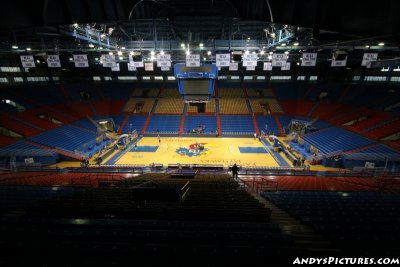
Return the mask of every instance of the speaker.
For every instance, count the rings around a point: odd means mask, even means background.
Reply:
[[[333,55],[334,60],[339,61],[345,60],[348,54],[346,53],[348,52],[342,51],[335,51]]]
[[[198,113],[204,113],[205,111],[205,103],[199,103],[198,108]]]
[[[242,60],[242,55],[240,54],[232,54],[232,57],[233,61],[237,62]]]
[[[142,61],[142,54],[140,53],[133,53],[135,54],[131,55],[132,61],[138,62]]]

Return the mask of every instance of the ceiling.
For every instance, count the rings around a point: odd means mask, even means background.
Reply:
[[[13,0],[0,10],[0,66],[13,61],[17,66],[20,60],[12,54],[21,54],[32,53],[37,56],[44,52],[55,52],[60,54],[64,65],[71,64],[71,54],[78,51],[88,52],[95,63],[102,52],[107,51],[135,50],[152,51],[169,50],[175,61],[184,60],[184,51],[189,45],[191,50],[203,50],[202,55],[207,60],[213,60],[206,55],[209,50],[214,52],[239,50],[262,51],[290,50],[290,60],[298,62],[303,51],[318,51],[318,60],[325,61],[331,58],[333,50],[341,49],[353,54],[348,63],[358,67],[364,50],[379,52],[379,59],[400,57],[400,17],[397,13],[400,8],[400,0],[388,0],[381,4],[377,1],[355,0],[350,1],[338,0],[200,0],[52,0],[37,0],[33,1]],[[265,53],[261,60],[265,59],[269,53]],[[276,37],[271,37],[271,33],[275,33]],[[182,49],[181,44],[187,45]],[[384,42],[384,46],[377,45]]]

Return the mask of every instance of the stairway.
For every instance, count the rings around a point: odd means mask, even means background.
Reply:
[[[85,157],[79,154],[72,153],[58,148],[52,147],[47,146],[39,143],[37,143],[31,140],[26,140],[25,142],[35,146],[38,147],[48,150],[52,151],[61,155],[74,159],[81,160],[85,159]]]
[[[283,128],[279,118],[278,115],[273,115],[276,123],[279,129],[280,133],[281,136],[285,136],[285,132]]]
[[[145,133],[149,124],[151,115],[151,113],[149,113],[147,117],[141,132],[140,133],[141,135]]]
[[[183,132],[184,129],[185,117],[183,114],[181,117],[181,119],[179,131],[179,135],[181,136]]]
[[[121,124],[118,130],[118,134],[121,135],[125,126],[128,121],[129,117],[129,115],[125,115],[124,119]]]

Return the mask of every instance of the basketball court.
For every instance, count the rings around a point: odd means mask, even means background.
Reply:
[[[125,165],[137,164],[140,165],[149,165],[153,163],[166,165],[171,164],[208,164],[223,165],[226,167],[235,163],[241,166],[248,167],[279,167],[280,165],[258,139],[250,138],[211,138],[161,137],[160,141],[155,137],[143,137],[137,144],[137,146],[113,159],[108,159],[106,164]]]

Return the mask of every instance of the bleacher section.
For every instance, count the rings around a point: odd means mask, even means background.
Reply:
[[[218,97],[221,98],[237,98],[244,97],[244,93],[242,89],[240,87],[238,88],[229,88],[219,87],[218,90]]]
[[[305,224],[310,225],[313,229],[321,234],[343,249],[345,255],[352,255],[355,257],[366,256],[371,257],[380,255],[384,255],[388,257],[399,255],[400,251],[397,242],[400,237],[400,233],[397,226],[399,217],[400,207],[400,199],[399,195],[386,194],[379,192],[329,192],[295,191],[279,191],[275,193],[264,193],[263,196],[301,221]]]
[[[22,166],[29,165],[33,166],[38,165],[43,165],[43,166],[56,163],[58,158],[58,154],[49,150],[45,150],[37,146],[35,146],[24,141],[22,141],[12,144],[0,149],[0,162],[7,158],[9,160],[11,156],[15,157],[15,161],[17,166]],[[28,158],[33,158],[28,164],[24,161]]]
[[[175,115],[153,115],[150,117],[150,121],[146,131],[146,133],[156,133],[158,129],[160,133],[165,133],[176,134],[179,132],[179,128],[181,119],[181,116]]]
[[[142,115],[130,115],[128,118],[128,120],[125,125],[122,131],[124,134],[130,133],[134,130],[136,130],[138,133],[142,131],[144,125],[147,117]]]
[[[140,99],[130,98],[125,106],[123,111],[127,113],[146,113],[151,112],[154,105],[155,99]]]
[[[160,93],[159,97],[166,98],[180,98],[180,94],[179,93],[178,88],[163,88]]]
[[[257,99],[252,98],[248,100],[250,101],[249,102],[253,113],[262,114],[267,114],[267,110],[263,107],[265,107],[268,105],[266,100],[264,99],[257,98]],[[262,105],[263,103],[263,106]]]
[[[265,133],[274,135],[279,136],[280,136],[280,131],[278,125],[277,125],[274,117],[270,115],[257,115],[256,118],[258,126],[260,131],[264,131]]]
[[[221,116],[220,116],[222,131],[223,134],[253,134],[255,131],[253,122],[251,116],[239,115],[223,115]]]
[[[276,99],[272,98],[267,98],[269,99],[266,99],[268,105],[271,112],[274,113],[282,113],[283,111],[280,105]]]
[[[53,148],[57,148],[65,150],[70,152],[74,152],[77,148],[91,141],[95,141],[96,137],[96,133],[89,131],[83,130],[69,125],[65,125],[38,135],[31,138],[33,141]],[[94,146],[90,145],[85,151],[80,151],[86,154],[91,155],[99,151],[95,150],[99,150],[99,146]]]
[[[220,97],[219,102],[219,113],[222,114],[249,114],[245,99],[235,98],[225,98],[221,99]]]
[[[170,98],[168,99],[160,98],[157,103],[157,105],[154,113],[165,114],[182,114],[183,112],[184,103],[182,99],[178,98]]]
[[[216,123],[216,118],[215,116],[205,115],[197,115],[195,116],[186,116],[185,119],[184,129],[184,133],[192,132],[193,129],[200,125],[205,126],[204,130],[203,128],[203,133],[210,133],[215,134],[217,128]]]
[[[373,142],[356,134],[350,132],[341,128],[336,127],[332,127],[324,130],[312,133],[303,137],[308,147],[312,145],[318,149],[320,153],[327,153],[342,150],[344,151],[353,149],[359,147],[368,145]]]

